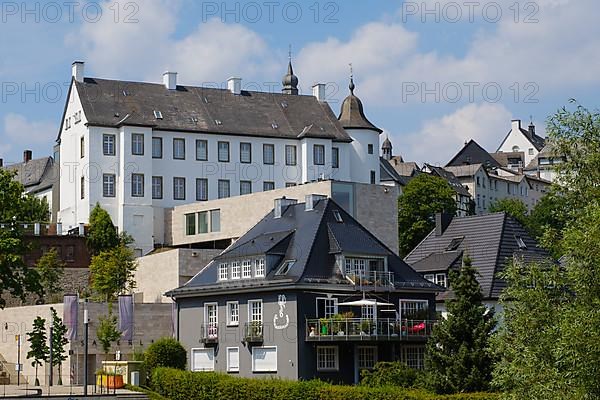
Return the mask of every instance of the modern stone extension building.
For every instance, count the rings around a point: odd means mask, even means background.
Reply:
[[[247,377],[279,377],[293,379],[320,379],[348,383],[357,382],[361,368],[370,368],[379,360],[402,360],[412,367],[422,368],[425,342],[431,331],[435,314],[435,295],[444,289],[424,279],[334,201],[324,196],[308,195],[304,204],[285,198],[275,199],[275,208],[186,284],[166,294],[175,300],[177,307],[177,337],[189,351],[189,369],[196,371],[219,371]]]

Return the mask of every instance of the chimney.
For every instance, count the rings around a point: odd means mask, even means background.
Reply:
[[[81,237],[85,236],[85,227],[84,223],[79,223],[78,228],[78,235]]]
[[[513,131],[517,131],[521,129],[521,120],[515,119],[511,121],[512,129]]]
[[[314,207],[319,200],[323,200],[327,199],[327,195],[312,194],[310,194],[305,196],[305,211],[310,211],[314,209]]]
[[[435,219],[436,223],[435,228],[435,235],[438,236],[442,236],[445,231],[451,222],[452,221],[452,217],[451,215],[444,212],[439,212],[441,213],[436,213]]]
[[[529,128],[528,131],[530,136],[533,137],[535,134],[535,126],[532,121],[528,128]]]
[[[322,83],[318,83],[314,85],[313,84],[312,90],[313,96],[317,98],[318,101],[326,101],[325,86],[326,85]]]
[[[237,77],[230,77],[227,81],[227,87],[228,89],[232,94],[239,95],[241,94],[242,79]]]
[[[163,73],[163,83],[167,90],[176,90],[177,86],[177,72],[173,72],[167,71]]]
[[[84,62],[80,61],[74,61],[72,64],[72,77],[78,82],[83,82],[84,78]]]
[[[282,198],[278,198],[274,200],[274,218],[281,218],[281,217],[285,211],[286,208],[291,205],[297,204],[297,200],[295,199],[287,199],[284,195]]]
[[[23,153],[23,162],[26,163],[32,160],[32,151],[30,150],[25,150]]]

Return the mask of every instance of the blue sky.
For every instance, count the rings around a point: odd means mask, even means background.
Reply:
[[[285,72],[289,44],[292,48],[294,66],[305,94],[315,82],[328,83],[328,100],[336,113],[348,90],[349,63],[353,63],[358,96],[362,98],[368,118],[392,138],[395,154],[400,154],[407,160],[443,164],[469,139],[475,139],[492,151],[510,128],[510,118],[520,118],[527,124],[531,115],[542,133],[545,118],[573,98],[589,108],[597,108],[600,83],[600,27],[595,18],[600,14],[600,2],[589,0],[486,1],[467,3],[447,0],[391,1],[315,1],[201,2],[189,0],[121,0],[78,3],[72,10],[63,2],[4,2],[0,14],[0,73],[2,106],[0,110],[0,156],[7,163],[20,161],[23,149],[32,149],[35,156],[50,155],[61,117],[72,60],[86,60],[86,76],[159,82],[166,68],[179,72],[179,84],[223,83],[231,74],[243,77],[243,87],[269,89]]]

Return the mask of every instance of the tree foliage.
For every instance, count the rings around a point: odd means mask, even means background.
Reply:
[[[448,317],[437,324],[427,345],[425,362],[428,370],[428,382],[432,389],[439,393],[451,393],[484,391],[488,389],[493,366],[493,357],[489,347],[489,340],[495,325],[493,311],[489,310],[482,304],[483,298],[480,286],[476,278],[476,271],[471,265],[470,258],[464,257],[462,266],[459,271],[451,271],[449,279],[455,298],[446,302]]]
[[[134,273],[137,266],[133,252],[130,248],[123,244],[118,244],[115,248],[103,251],[92,258],[90,266],[91,278],[91,286],[94,291],[100,300],[110,303],[116,300],[117,296],[135,287]]]
[[[97,330],[97,337],[100,343],[104,353],[106,356],[110,351],[112,343],[120,339],[121,335],[120,331],[118,329],[117,321],[117,317],[115,316],[109,311],[109,315],[99,317],[99,324]]]
[[[154,368],[161,367],[177,368],[182,370],[185,369],[187,360],[187,354],[183,346],[176,340],[172,338],[165,337],[158,340],[149,346],[145,353],[145,363],[150,373]]]
[[[43,300],[47,302],[52,299],[53,296],[59,293],[62,289],[60,283],[64,273],[65,264],[58,256],[58,254],[55,248],[51,248],[42,256],[38,259],[36,266],[40,279],[40,283],[44,291]]]
[[[422,372],[416,369],[408,367],[407,365],[401,362],[377,362],[372,370],[365,369],[361,371],[361,385],[372,387],[391,386],[398,386],[408,388],[416,387],[421,383],[419,379]]]
[[[58,366],[59,378],[58,384],[62,385],[62,364],[67,358],[65,347],[68,343],[66,336],[67,332],[67,327],[63,323],[62,319],[58,315],[55,309],[51,307],[52,327],[53,330],[52,335],[52,366]]]
[[[543,242],[552,244],[563,256],[561,265],[514,265],[505,271],[505,278],[508,285],[502,299],[504,305],[506,324],[498,338],[497,347],[501,359],[494,373],[494,383],[512,399],[600,399],[600,274],[600,247],[597,242],[600,235],[600,114],[576,105],[575,110],[562,109],[549,119],[548,129],[551,146],[556,156],[564,156],[564,161],[557,166],[558,178],[551,193],[557,198],[550,198],[540,219],[550,221],[539,225],[547,227],[553,224],[552,229],[542,234]],[[559,210],[558,214],[548,217],[552,212],[547,210]]]
[[[90,213],[89,222],[89,226],[87,236],[87,242],[91,252],[96,255],[104,251],[107,251],[114,248],[119,245],[120,242],[117,230],[113,223],[109,214],[97,203]]]
[[[525,227],[528,225],[528,210],[526,205],[520,199],[512,198],[504,198],[493,202],[489,207],[489,212],[493,213],[496,212],[504,212],[516,220]]]
[[[27,333],[28,339],[27,339],[30,344],[30,349],[25,357],[32,360],[31,364],[35,369],[35,385],[39,387],[38,371],[38,367],[42,365],[42,363],[47,361],[49,354],[49,349],[47,343],[47,337],[45,323],[47,321],[39,316],[37,316],[33,323],[32,331]]]
[[[0,223],[5,224],[4,227],[0,227],[0,288],[4,289],[0,292],[0,308],[4,308],[7,296],[11,296],[25,300],[26,293],[33,293],[41,296],[43,291],[39,281],[39,276],[34,269],[27,268],[22,258],[29,249],[28,245],[24,241],[22,225],[19,223],[39,220],[37,215],[31,213],[27,206],[29,201],[34,202],[29,196],[25,195],[23,186],[18,182],[14,180],[14,173],[0,169]]]
[[[435,214],[443,211],[452,215],[456,215],[456,202],[455,198],[456,194],[447,181],[442,178],[425,174],[420,174],[415,177],[407,184],[398,200],[399,214],[398,218],[399,226],[399,249],[401,255],[406,255],[421,241],[426,237],[435,226]]]

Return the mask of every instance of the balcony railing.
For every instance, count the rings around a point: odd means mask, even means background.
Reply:
[[[251,343],[258,343],[263,342],[264,338],[264,331],[263,327],[264,327],[263,323],[258,321],[254,321],[252,322],[244,324],[244,338],[246,342]]]
[[[218,325],[216,324],[206,324],[201,326],[201,339],[202,343],[218,343]]]
[[[369,319],[356,318],[338,319],[333,318],[331,319],[306,319],[306,341],[351,341],[396,340],[400,341],[405,340],[419,340],[427,339],[431,334],[434,326],[437,321],[429,320],[401,320],[385,318],[373,320]]]
[[[394,287],[394,274],[391,272],[387,272],[372,271],[368,272],[364,272],[354,273],[352,272],[346,273],[346,277],[356,286],[365,289],[374,288],[372,289],[383,288],[388,289]]]

